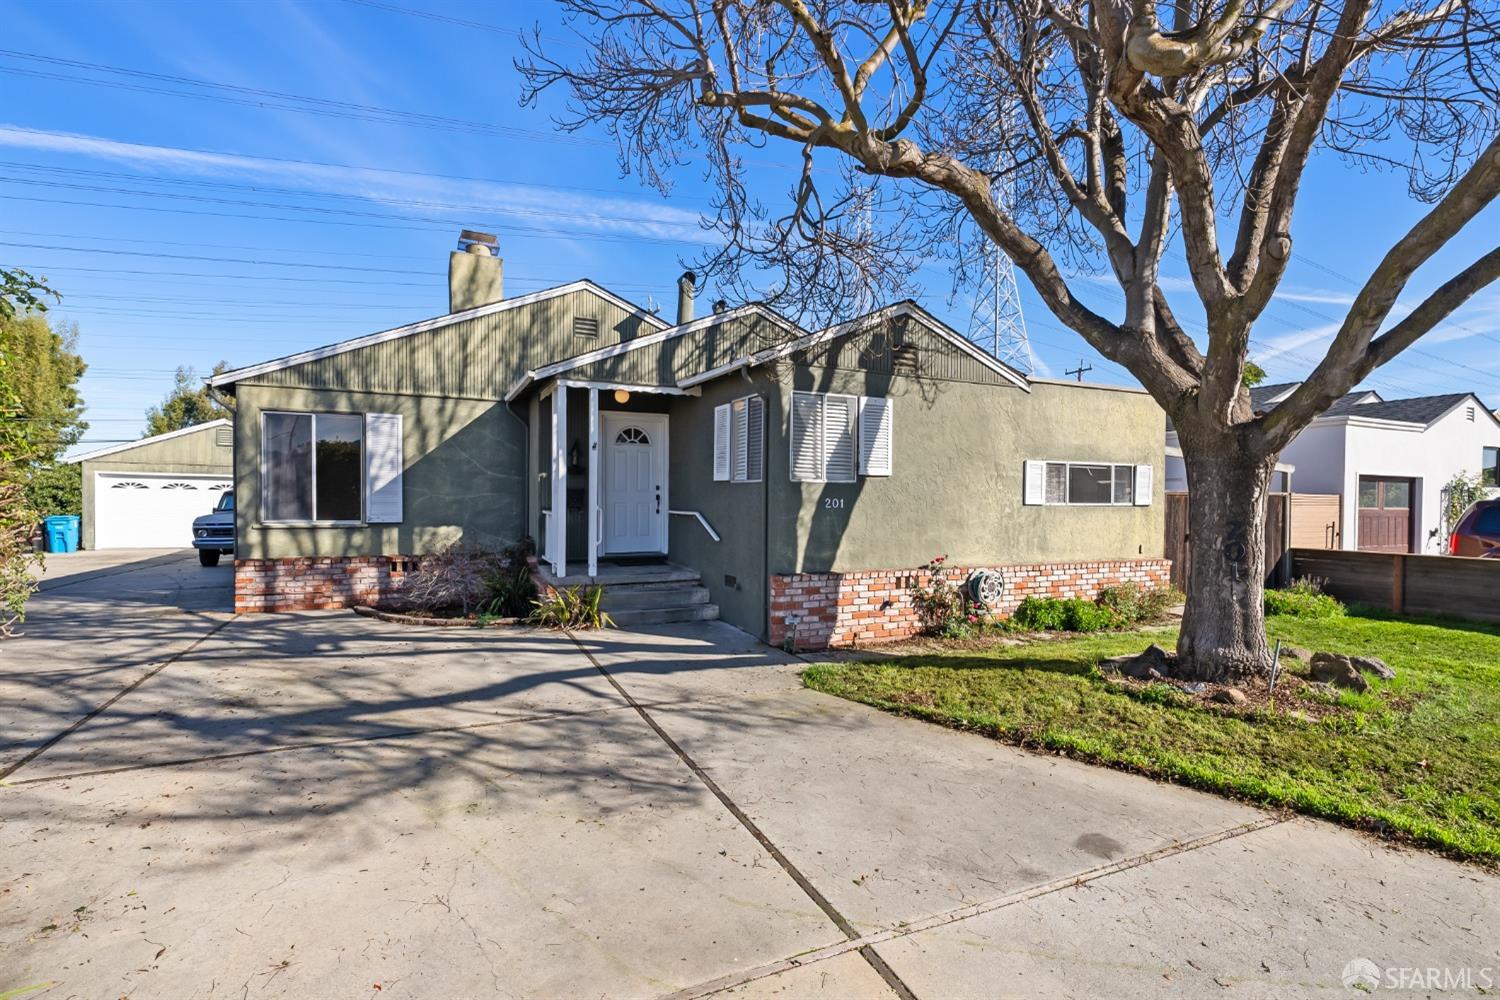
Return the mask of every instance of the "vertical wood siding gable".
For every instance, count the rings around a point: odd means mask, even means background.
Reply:
[[[467,320],[257,376],[251,382],[264,385],[371,392],[394,392],[490,399],[500,398],[508,386],[527,370],[637,337],[652,330],[638,317],[585,289],[517,309]],[[573,333],[575,315],[599,319],[599,338],[580,341]]]

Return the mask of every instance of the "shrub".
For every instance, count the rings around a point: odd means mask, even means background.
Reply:
[[[1097,599],[1098,604],[1116,614],[1123,623],[1147,622],[1161,620],[1167,609],[1183,602],[1184,594],[1172,587],[1143,588],[1133,582],[1102,588]]]
[[[1118,628],[1129,623],[1121,614],[1110,608],[1083,598],[1066,599],[1030,597],[1023,600],[1010,620],[1017,627],[1032,631],[1053,631],[1094,632]]]
[[[487,581],[501,570],[501,557],[495,552],[454,543],[436,553],[422,557],[416,570],[408,575],[402,590],[401,603],[410,609],[430,613],[456,610],[467,616],[484,599],[488,590]]]
[[[600,607],[605,588],[601,586],[574,586],[553,589],[546,597],[534,601],[529,621],[539,626],[557,629],[595,629],[614,626],[613,619]]]
[[[1345,606],[1335,598],[1322,592],[1322,581],[1312,578],[1303,578],[1295,581],[1283,590],[1268,589],[1264,592],[1263,601],[1264,610],[1267,615],[1284,615],[1303,618],[1322,619],[1342,617],[1345,613]]]
[[[521,618],[529,615],[536,598],[536,588],[529,563],[522,559],[512,562],[507,568],[498,568],[484,579],[486,594],[480,605],[481,615],[509,618]]]
[[[970,633],[970,623],[965,613],[965,600],[962,590],[948,579],[945,564],[947,556],[937,556],[922,568],[927,574],[926,583],[914,583],[908,590],[923,633],[945,638],[962,638]]]

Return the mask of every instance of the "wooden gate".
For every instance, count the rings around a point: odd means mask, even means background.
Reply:
[[[1406,478],[1385,478],[1360,476],[1359,481],[1357,539],[1357,546],[1360,551],[1403,553],[1412,551],[1411,499],[1413,480]]]
[[[1166,494],[1165,515],[1165,555],[1171,562],[1171,582],[1175,587],[1186,590],[1190,564],[1188,493],[1184,492],[1171,492]],[[1287,550],[1286,520],[1288,509],[1288,495],[1283,493],[1269,494],[1265,526],[1266,586],[1273,586],[1283,582],[1281,578],[1283,557]]]

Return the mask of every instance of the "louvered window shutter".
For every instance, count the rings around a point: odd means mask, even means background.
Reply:
[[[859,440],[860,470],[864,476],[888,476],[892,474],[892,435],[893,407],[892,400],[887,397],[861,397],[859,413]]]
[[[1150,506],[1153,498],[1153,465],[1139,465],[1135,467],[1134,492],[1134,506]]]
[[[1042,461],[1025,461],[1024,468],[1023,503],[1027,505],[1043,505],[1046,501],[1046,463]]]
[[[823,398],[814,393],[793,393],[790,437],[791,459],[790,474],[792,481],[813,482],[822,480],[824,471],[823,454]]]
[[[737,482],[745,482],[747,475],[748,418],[746,399],[741,398],[733,401],[731,405],[732,421],[732,479]]]
[[[730,477],[730,408],[728,404],[715,406],[714,413],[713,438],[713,481],[727,481]]]
[[[401,414],[366,413],[365,418],[366,490],[365,518],[368,523],[400,523],[403,519],[403,419]]]
[[[746,458],[746,470],[745,481],[750,482],[761,482],[764,474],[764,448],[765,422],[764,399],[759,396],[751,396],[746,398],[747,424],[747,433],[745,450]]]
[[[824,398],[823,422],[824,434],[825,480],[829,482],[854,482],[857,478],[857,456],[855,438],[858,396],[829,395]]]

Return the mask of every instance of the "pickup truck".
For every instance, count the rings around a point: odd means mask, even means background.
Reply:
[[[232,490],[226,490],[221,495],[212,512],[194,519],[192,544],[198,551],[201,565],[208,567],[217,566],[221,555],[232,554],[234,549],[234,495]]]

